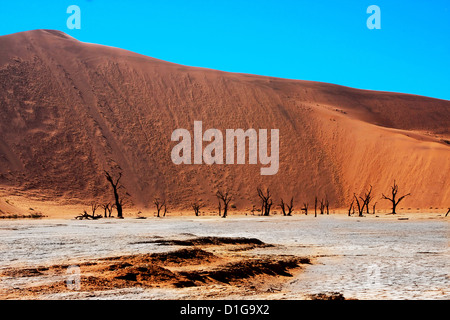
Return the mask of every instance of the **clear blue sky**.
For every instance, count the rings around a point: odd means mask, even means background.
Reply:
[[[82,0],[12,1],[0,0],[0,35],[35,29],[55,29],[63,31],[82,41],[118,47],[161,59],[190,66],[198,66],[220,70],[326,82],[364,89],[410,93],[450,100],[450,0],[411,0],[407,1],[389,0],[271,0],[188,0],[184,1],[154,0]],[[365,12],[369,5],[378,5],[381,10],[381,30],[369,30],[365,24],[369,15]],[[81,30],[69,30],[65,24],[69,16],[66,12],[67,7],[74,4],[81,8]]]

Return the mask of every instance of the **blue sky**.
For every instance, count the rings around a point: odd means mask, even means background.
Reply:
[[[204,0],[174,1],[130,0],[126,1],[110,0],[53,0],[41,1],[19,0],[11,1],[1,0],[0,5],[0,35],[35,29],[55,29],[63,31],[82,41],[119,47],[153,57],[185,65],[203,67],[227,71],[326,82],[364,89],[410,93],[450,100],[450,0],[421,1],[375,0],[370,1],[360,0],[280,0],[276,1],[254,0]],[[66,12],[68,5],[78,5],[81,9],[81,30],[69,30],[65,24],[69,16]],[[369,16],[366,11],[370,5],[378,5],[381,10],[381,30],[369,30],[365,24]]]

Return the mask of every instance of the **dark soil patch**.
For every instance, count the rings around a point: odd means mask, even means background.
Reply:
[[[293,275],[288,270],[299,268],[301,264],[310,264],[310,259],[306,258],[289,257],[276,260],[267,258],[267,259],[244,260],[225,265],[217,269],[206,271],[202,271],[180,272],[181,275],[190,281],[195,281],[204,283],[213,280],[229,284],[234,281],[250,278],[259,275],[279,276],[290,277]]]
[[[155,253],[150,255],[151,258],[158,261],[162,263],[186,263],[186,260],[190,260],[205,261],[210,260],[216,258],[214,254],[200,249],[194,248],[196,249],[183,249],[172,252],[164,253]]]
[[[153,283],[164,282],[176,279],[177,275],[169,270],[165,268],[150,264],[149,265],[129,266],[115,272],[116,274],[114,278],[123,280],[132,281],[143,283],[148,282]]]
[[[13,277],[33,277],[42,275],[43,273],[44,272],[49,270],[49,268],[45,267],[42,267],[38,268],[34,268],[16,269],[6,270],[1,273],[2,276]]]
[[[336,292],[332,292],[334,293],[324,293],[312,294],[308,296],[313,300],[332,300],[339,301],[346,300],[342,293]]]
[[[193,246],[218,245],[248,245],[265,246],[269,246],[260,240],[255,238],[247,238],[239,237],[235,238],[229,237],[200,237],[191,239],[183,240],[156,240],[152,242],[163,245]]]

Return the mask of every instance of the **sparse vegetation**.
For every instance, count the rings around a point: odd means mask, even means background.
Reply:
[[[22,214],[12,214],[0,215],[0,219],[38,219],[47,217],[43,214],[39,212],[34,212],[27,215],[26,214],[20,215]]]

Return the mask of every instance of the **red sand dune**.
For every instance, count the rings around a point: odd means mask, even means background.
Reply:
[[[257,185],[270,187],[276,199],[295,197],[298,207],[304,202],[313,203],[315,195],[329,198],[332,207],[346,207],[354,192],[359,194],[372,183],[379,207],[390,207],[388,202],[380,200],[382,192],[389,192],[393,179],[397,180],[401,191],[413,193],[400,206],[417,208],[450,206],[450,145],[446,141],[450,141],[450,102],[421,96],[360,90],[329,84],[222,72],[173,64],[119,49],[80,42],[58,31],[37,30],[0,37],[0,186],[13,187],[25,193],[41,194],[44,199],[105,199],[110,197],[109,187],[103,175],[103,169],[123,170],[123,183],[136,205],[149,205],[155,196],[166,197],[173,208],[188,208],[192,199],[201,198],[212,207],[218,202],[213,195],[218,188],[230,189],[235,196],[233,203],[243,209],[259,203],[256,192]],[[173,130],[180,128],[192,130],[194,120],[202,120],[204,128],[231,129],[280,129],[280,169],[276,176],[260,176],[260,165],[174,165],[170,158],[171,150],[176,143],[170,141]]]

